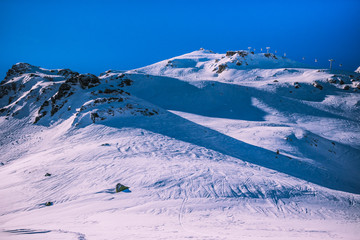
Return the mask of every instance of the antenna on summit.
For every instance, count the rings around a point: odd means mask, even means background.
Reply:
[[[329,59],[330,65],[330,72],[332,69],[332,62],[336,60],[333,59]]]
[[[251,48],[253,47],[248,47],[249,51],[249,54],[251,52]]]
[[[267,51],[267,53],[269,53],[270,47],[266,47]]]

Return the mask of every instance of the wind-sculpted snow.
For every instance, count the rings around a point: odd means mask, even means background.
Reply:
[[[49,70],[22,63],[14,65],[0,85],[0,144],[2,151],[0,175],[3,180],[0,184],[0,238],[9,239],[41,238],[54,239],[310,239],[358,239],[360,212],[360,118],[360,74],[308,68],[302,64],[273,54],[258,54],[245,51],[229,51],[225,54],[217,54],[207,50],[200,50],[138,69],[127,71],[110,70],[97,76],[88,73],[82,74],[66,69]],[[129,187],[128,191],[116,192],[118,183]]]

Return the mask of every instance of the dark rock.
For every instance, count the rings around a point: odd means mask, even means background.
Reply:
[[[342,85],[346,83],[341,79],[339,82],[340,85]]]
[[[15,82],[11,82],[13,83],[3,84],[5,85],[0,85],[0,98],[1,98],[9,94],[11,92],[9,91],[14,91],[16,94],[18,86]]]
[[[329,78],[327,79],[329,83],[335,83],[338,81],[334,78]]]
[[[10,104],[14,98],[13,96],[10,96],[8,100],[8,104]]]
[[[34,124],[35,124],[43,117],[47,114],[47,111],[44,111],[44,108],[48,106],[49,106],[49,101],[46,100],[41,106],[38,112],[38,116],[35,119]]]
[[[227,57],[235,55],[237,52],[235,51],[228,51],[226,52],[226,56],[229,56]]]
[[[125,79],[123,80],[122,80],[120,84],[118,84],[119,87],[130,86],[132,85],[133,81],[130,79]]]
[[[52,206],[53,204],[53,202],[49,202],[51,201],[47,202],[43,205],[48,206]]]
[[[249,54],[248,53],[247,51],[237,51],[237,53],[239,56],[244,58],[245,57]]]
[[[61,75],[65,77],[71,77],[79,75],[79,73],[77,72],[75,72],[69,69],[62,69],[60,70],[59,70],[58,74]]]
[[[217,73],[219,74],[223,72],[227,67],[227,65],[225,64],[220,64],[218,67]]]
[[[83,89],[87,88],[91,88],[96,86],[100,84],[100,81],[98,77],[92,74],[88,74],[90,73],[86,74],[81,74],[77,76],[79,80],[80,85]]]
[[[3,83],[15,77],[20,76],[20,75],[31,71],[32,65],[31,65],[27,63],[18,63],[14,65],[8,71],[3,82],[1,83]]]
[[[61,84],[57,93],[55,96],[55,99],[60,99],[67,95],[68,91],[72,88],[71,87],[69,84],[65,83]]]
[[[48,76],[44,76],[43,78],[49,81],[53,81],[54,80],[53,77]]]
[[[58,105],[52,105],[51,114],[52,117],[57,111],[58,113],[58,111],[61,107]]]
[[[114,89],[105,89],[104,92],[106,94],[114,93],[118,93],[118,90]]]
[[[320,83],[315,82],[314,81],[313,86],[321,90],[323,89],[322,85],[318,84]]]
[[[345,85],[343,88],[343,90],[349,90],[350,88],[350,86],[349,85]]]
[[[264,53],[264,56],[268,58],[270,58],[270,57],[274,59],[278,59],[275,54],[269,53]]]
[[[117,193],[128,189],[130,188],[126,186],[119,183],[116,185],[116,191]]]
[[[45,176],[46,177],[48,177],[52,175],[50,173],[46,173]]]
[[[80,81],[79,80],[77,76],[71,76],[64,82],[66,83],[70,83],[75,85],[76,84]]]
[[[99,113],[94,112],[96,113],[91,113],[91,116],[90,116],[93,123],[95,123],[96,118],[97,118],[101,117],[97,114]]]

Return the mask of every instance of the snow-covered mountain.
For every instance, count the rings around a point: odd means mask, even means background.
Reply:
[[[355,71],[356,73],[360,73],[360,65]]]
[[[360,211],[360,73],[341,72],[335,74],[323,69],[314,69],[289,59],[271,54],[256,54],[245,51],[229,51],[225,54],[218,54],[208,50],[200,50],[130,71],[108,71],[100,75],[82,74],[66,69],[49,70],[23,63],[15,64],[8,72],[0,87],[0,132],[1,160],[0,175],[3,180],[0,184],[0,237],[7,239],[107,239],[312,239],[357,239],[359,233]],[[128,191],[117,193],[114,188],[118,182],[130,187]]]

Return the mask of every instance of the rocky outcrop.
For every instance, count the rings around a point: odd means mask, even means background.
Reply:
[[[226,52],[226,56],[228,57],[235,56],[233,55],[237,54],[241,57],[246,57],[249,53],[247,51],[243,51],[243,50],[241,51],[228,51]]]
[[[94,87],[100,84],[100,81],[98,77],[92,74],[88,73],[87,74],[83,74],[71,75],[66,81],[66,83],[73,84],[73,85],[78,84],[80,84],[81,88],[86,89]]]
[[[218,67],[218,69],[216,73],[220,74],[221,73],[227,68],[227,65],[225,64],[220,64]]]
[[[278,59],[275,54],[269,53],[264,53],[264,56],[268,58]]]
[[[9,69],[5,77],[5,78],[2,83],[4,83],[13,78],[21,75],[22,74],[27,73],[32,71],[33,66],[27,63],[18,63],[14,65]]]

